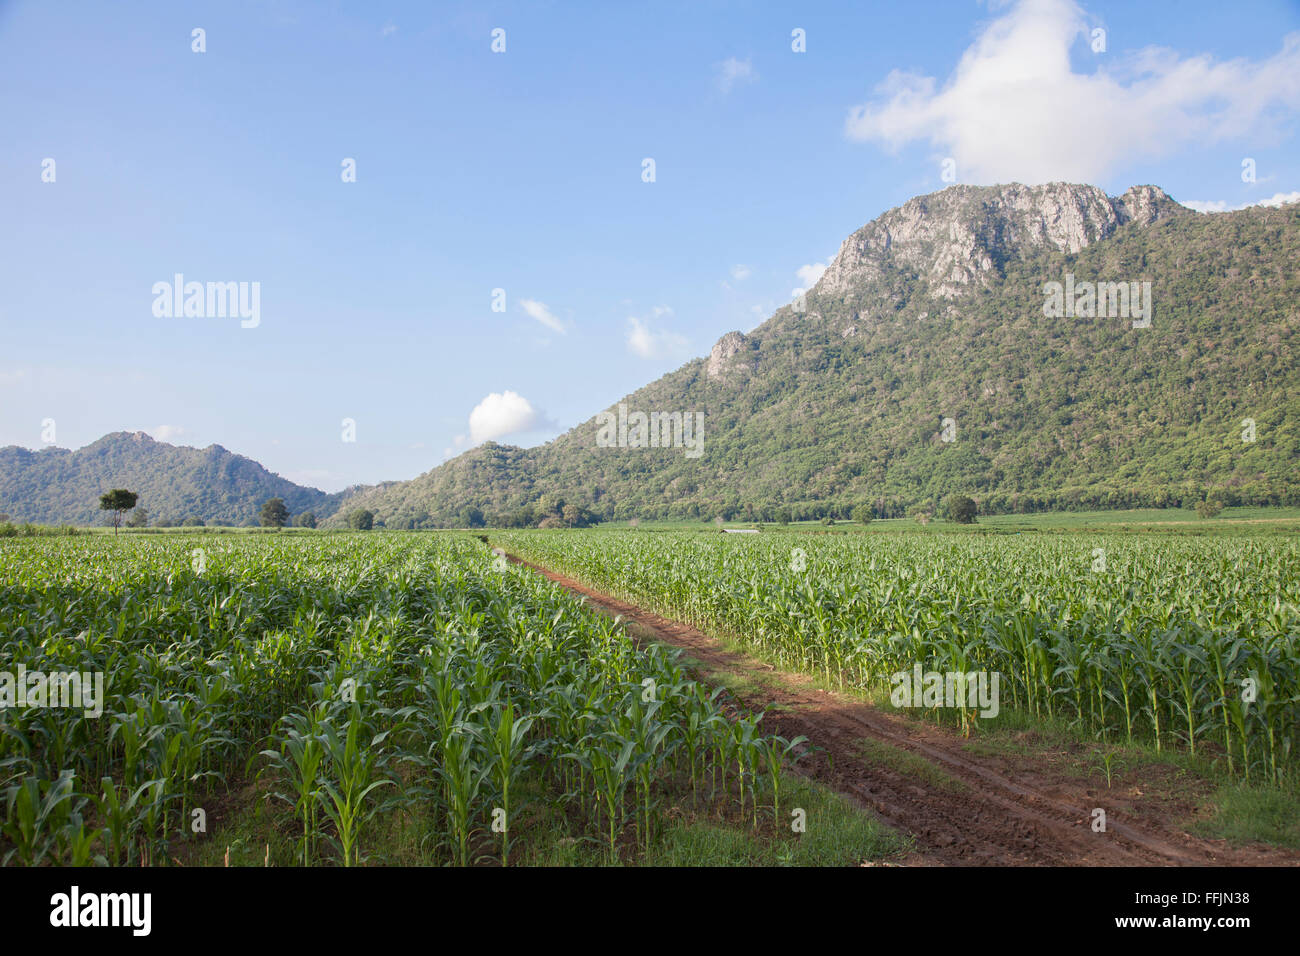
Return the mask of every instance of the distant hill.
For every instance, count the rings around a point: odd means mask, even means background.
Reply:
[[[692,458],[681,449],[602,447],[595,417],[544,445],[528,449],[486,443],[414,479],[360,491],[347,507],[367,507],[391,528],[527,521],[565,501],[607,519],[714,516],[768,520],[787,507],[795,518],[846,513],[855,503],[869,503],[882,516],[935,507],[947,493],[967,493],[987,512],[1184,505],[1211,493],[1227,504],[1300,504],[1300,360],[1295,343],[1300,314],[1300,204],[1203,216],[1179,205],[1156,186],[1141,186],[1113,198],[1093,186],[1057,183],[1038,186],[952,187],[893,208],[848,238],[802,309],[786,306],[750,334],[727,333],[710,352],[622,399],[629,412],[704,412],[703,454]],[[1046,282],[1151,283],[1151,327],[1133,328],[1141,316],[1045,314]],[[1254,421],[1254,441],[1243,441],[1246,418]]]
[[[76,451],[54,447],[34,451],[15,446],[0,448],[0,511],[15,521],[49,524],[101,524],[106,514],[97,508],[100,493],[120,486],[138,493],[138,506],[147,510],[151,524],[160,519],[178,522],[188,517],[237,525],[256,523],[261,506],[270,497],[282,497],[292,515],[311,510],[320,520],[334,513],[346,493],[327,494],[317,489],[303,487],[268,471],[257,462],[214,444],[201,450],[156,441],[144,432],[114,432]]]

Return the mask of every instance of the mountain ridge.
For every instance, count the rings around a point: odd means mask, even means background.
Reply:
[[[596,414],[544,444],[528,448],[487,442],[408,480],[351,488],[333,495],[295,485],[217,444],[203,450],[153,443],[211,461],[208,497],[195,493],[194,461],[180,457],[126,484],[177,507],[211,507],[205,519],[252,521],[264,497],[283,496],[293,512],[313,509],[328,527],[343,524],[341,505],[370,508],[390,528],[532,523],[573,505],[599,519],[821,517],[866,503],[883,517],[933,509],[949,493],[970,494],[987,511],[1184,505],[1212,493],[1228,504],[1300,504],[1300,477],[1290,463],[1300,459],[1300,366],[1296,353],[1300,204],[1203,215],[1179,205],[1156,185],[1133,186],[1117,197],[1085,184],[952,186],[890,208],[849,235],[814,286],[749,332],[727,331],[708,351],[609,405],[652,414],[705,412],[703,455],[693,460],[674,448],[601,447]],[[1046,284],[1077,277],[1081,283],[1150,282],[1156,306],[1151,328],[1134,328],[1125,317],[1083,314],[1064,320],[1046,316]],[[99,488],[47,474],[60,499],[41,516],[26,518],[16,499],[42,490],[21,468],[56,450],[0,449],[0,509],[22,520],[93,521]],[[141,433],[119,432],[98,440],[121,451]],[[1248,443],[1240,437],[1247,419],[1259,435]],[[157,511],[145,495],[140,502],[156,517],[186,517]],[[122,462],[120,474],[140,474],[139,463]],[[158,486],[142,480],[164,472],[174,475]]]
[[[1090,185],[1053,183],[1038,186],[950,187],[889,209],[850,235],[804,301],[783,307],[751,332],[729,331],[709,351],[615,402],[652,412],[703,406],[710,413],[705,455],[688,468],[661,449],[639,449],[640,458],[611,457],[631,449],[594,448],[595,416],[533,449],[487,442],[409,481],[358,494],[353,506],[370,508],[391,527],[469,524],[476,515],[510,524],[541,498],[579,503],[606,520],[636,517],[770,517],[783,507],[807,518],[869,502],[883,516],[933,508],[949,492],[972,494],[987,511],[1181,504],[1212,492],[1232,503],[1298,503],[1296,480],[1279,464],[1299,448],[1286,391],[1300,392],[1294,361],[1295,312],[1286,295],[1296,282],[1282,267],[1300,251],[1300,206],[1205,215],[1180,206],[1157,185],[1134,186],[1115,198]],[[1124,326],[1091,319],[1043,326],[1043,284],[1074,270],[1111,282],[1155,278],[1163,316],[1146,340],[1127,338]],[[1260,415],[1269,439],[1244,450],[1241,462],[1225,461],[1241,391],[1257,352],[1268,372]],[[1248,299],[1261,266],[1267,295],[1255,310],[1271,323],[1263,352],[1240,317],[1224,310],[1226,298]],[[1231,358],[1247,375],[1230,375],[1217,363],[1209,380],[1191,365],[1214,347],[1181,340],[1201,331],[1231,336]],[[1212,417],[1165,394],[1199,381],[1200,401],[1222,405]],[[946,448],[941,435],[944,408],[956,417],[958,439]],[[854,425],[873,427],[864,455],[848,441]],[[1144,423],[1139,397],[1171,405]],[[1132,387],[1134,396],[1122,410],[1107,395],[1116,386]],[[948,353],[958,343],[976,357],[973,365]],[[1278,246],[1252,264],[1252,248]],[[1209,293],[1211,311],[1197,309],[1197,297]],[[1037,435],[1058,447],[1037,450]],[[889,366],[899,356],[906,376]]]
[[[254,460],[214,443],[202,448],[160,442],[141,430],[112,432],[76,450],[53,446],[33,450],[14,445],[0,447],[0,510],[16,522],[94,524],[104,519],[98,508],[98,496],[113,487],[124,487],[137,493],[139,506],[147,511],[152,521],[179,522],[187,518],[233,524],[254,524],[263,501],[280,496],[293,514],[311,511],[323,520],[357,489],[332,494],[298,484],[271,472]]]

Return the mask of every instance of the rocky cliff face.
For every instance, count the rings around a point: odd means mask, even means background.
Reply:
[[[848,238],[813,292],[823,295],[842,295],[882,277],[890,269],[915,274],[928,282],[930,297],[952,299],[986,283],[1007,259],[1030,247],[1049,246],[1056,251],[1074,253],[1090,244],[1106,238],[1131,221],[1145,226],[1167,216],[1189,212],[1170,199],[1158,186],[1135,186],[1114,199],[1095,186],[1059,183],[1032,186],[1016,184],[991,187],[954,186],[937,193],[917,197],[879,217]]]
[[[734,331],[725,334],[713,347],[706,364],[706,373],[708,378],[714,380],[727,378],[730,360],[745,348],[748,340],[745,335],[738,331]]]

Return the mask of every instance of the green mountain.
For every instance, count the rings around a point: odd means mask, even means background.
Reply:
[[[952,187],[893,208],[849,237],[805,300],[783,308],[751,333],[728,332],[710,352],[622,399],[628,413],[703,413],[703,444],[698,458],[686,448],[633,447],[642,433],[630,426],[625,446],[594,417],[539,448],[485,444],[416,478],[361,491],[346,507],[367,507],[390,527],[522,522],[575,505],[602,519],[717,516],[770,520],[787,507],[796,518],[845,513],[860,502],[889,517],[936,506],[947,493],[969,494],[986,511],[1185,505],[1210,493],[1227,504],[1300,504],[1300,363],[1296,357],[1300,204],[1206,215],[1183,208],[1154,186],[1135,187],[1115,198],[1092,186],[1055,183],[1040,186]]]
[[[147,510],[151,525],[159,520],[177,522],[193,517],[212,522],[237,525],[256,524],[261,505],[271,497],[281,497],[292,514],[311,511],[320,519],[334,513],[346,493],[330,494],[295,484],[268,471],[256,462],[215,444],[201,450],[156,441],[143,432],[116,432],[75,451],[54,447],[34,451],[16,446],[0,447],[0,511],[16,521],[50,524],[101,524],[106,514],[98,509],[99,494],[112,488],[126,488],[139,494],[137,507]]]

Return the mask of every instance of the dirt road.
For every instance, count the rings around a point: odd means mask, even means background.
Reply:
[[[1136,786],[1117,791],[1052,772],[1032,754],[973,754],[960,734],[933,725],[892,715],[857,699],[817,688],[806,676],[784,672],[743,653],[732,651],[699,630],[599,593],[571,579],[511,556],[509,560],[527,566],[584,598],[596,608],[631,621],[633,634],[683,648],[703,680],[727,683],[743,706],[768,712],[762,724],[766,732],[808,737],[813,747],[799,763],[799,770],[874,810],[886,823],[913,836],[917,849],[904,862],[914,865],[1300,865],[1300,853],[1263,847],[1232,847],[1222,841],[1201,839],[1151,817],[1155,796]],[[1106,832],[1093,832],[1093,811],[1106,810]]]

